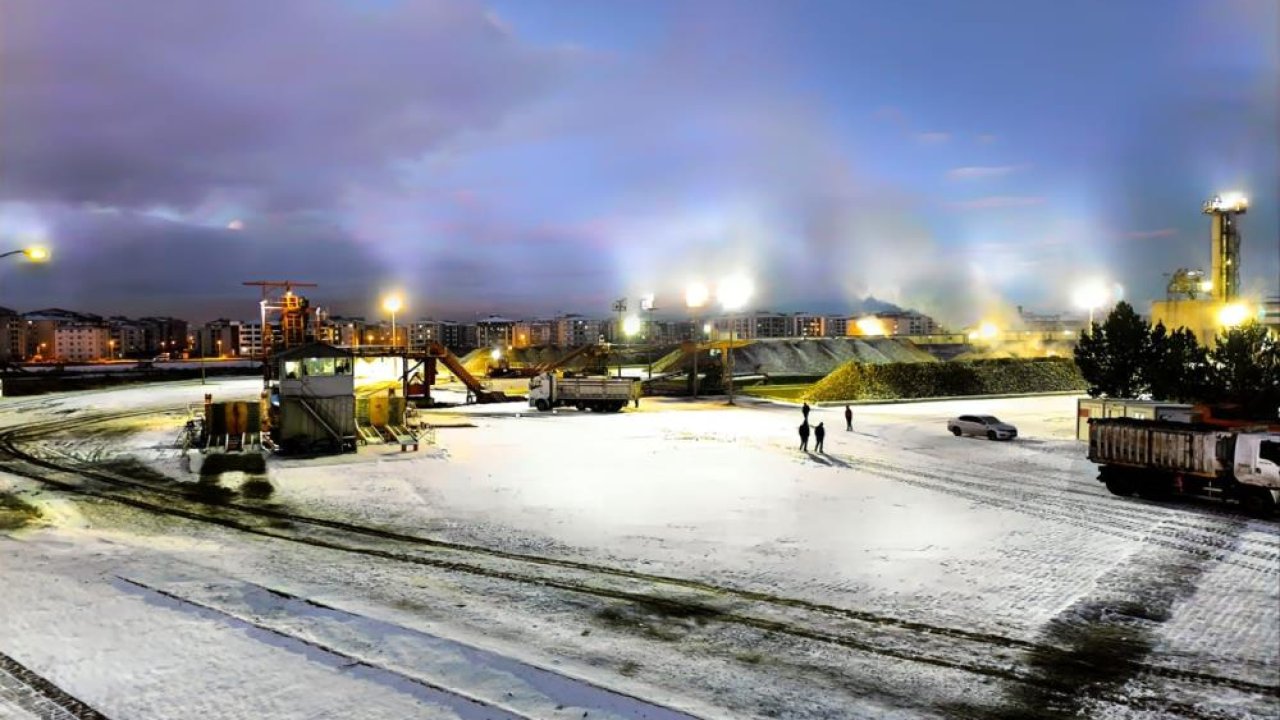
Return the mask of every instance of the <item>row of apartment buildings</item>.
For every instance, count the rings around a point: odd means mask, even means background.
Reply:
[[[625,336],[619,318],[594,318],[572,313],[551,319],[516,319],[492,316],[472,322],[424,319],[402,323],[393,328],[386,320],[369,321],[362,317],[318,315],[316,325],[308,330],[308,338],[343,346],[393,346],[421,350],[436,342],[457,353],[476,348],[574,347],[601,342],[673,344],[694,338],[717,339],[733,335],[741,339],[828,337],[868,334],[855,317],[761,311],[730,317],[712,317],[702,321],[641,318],[635,335]],[[264,328],[260,321],[217,320],[191,328],[186,321],[165,317],[130,318],[101,316],[55,308],[19,313],[0,307],[0,362],[34,361],[89,362],[110,359],[141,359],[157,357],[260,357],[264,349]],[[933,320],[917,312],[877,313],[878,331],[870,334],[905,335],[931,335],[941,330]],[[275,335],[269,327],[266,338]]]
[[[150,358],[165,354],[176,355],[186,352],[189,344],[187,321],[168,317],[149,317],[134,319],[119,316],[107,317],[55,308],[19,313],[7,308],[0,308],[0,362],[50,361],[65,362],[89,362],[110,359],[131,359]]]
[[[672,344],[693,339],[697,327],[692,320],[641,318],[636,334],[626,337],[617,318],[592,318],[574,313],[551,319],[513,319],[494,315],[473,322],[421,319],[399,324],[393,329],[387,320],[370,321],[363,317],[321,315],[318,326],[308,331],[308,337],[340,346],[393,346],[422,351],[436,342],[457,353],[479,348],[573,347],[602,342],[624,342]],[[731,326],[735,337],[745,339],[771,338],[840,337],[867,333],[859,330],[857,317],[757,312],[733,317],[713,317],[699,323],[703,340],[727,337]],[[256,357],[262,354],[263,330],[261,322],[219,319],[194,330],[191,347],[194,355]],[[942,330],[930,317],[912,312],[875,314],[882,331],[873,334],[902,335],[928,335]]]

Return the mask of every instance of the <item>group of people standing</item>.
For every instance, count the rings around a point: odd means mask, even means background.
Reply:
[[[811,430],[809,423],[810,406],[805,402],[802,406],[803,421],[799,428],[800,440],[800,447],[802,451],[808,452],[808,446]],[[815,452],[824,453],[825,430],[824,423],[820,421],[816,426],[812,427],[812,432],[815,442]],[[847,431],[852,431],[852,411],[850,406],[846,404],[844,412]]]

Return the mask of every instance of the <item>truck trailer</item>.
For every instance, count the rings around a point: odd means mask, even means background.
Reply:
[[[1200,495],[1238,502],[1253,514],[1265,516],[1272,514],[1280,503],[1280,433],[1264,429],[1224,428],[1210,425],[1116,417],[1090,419],[1088,459],[1100,466],[1098,479],[1116,496],[1136,495],[1157,500],[1172,494]]]
[[[595,377],[558,377],[552,373],[544,373],[530,379],[528,401],[530,406],[545,412],[555,407],[572,406],[580,410],[588,409],[597,411],[618,412],[628,404],[638,400],[641,394],[640,381],[629,378]]]

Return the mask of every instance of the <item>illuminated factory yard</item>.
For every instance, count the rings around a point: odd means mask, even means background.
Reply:
[[[1048,0],[858,0],[566,3],[561,0],[230,0],[188,2],[0,1],[0,720],[1275,720],[1280,717],[1280,119],[1280,4],[1270,0],[1055,3]]]

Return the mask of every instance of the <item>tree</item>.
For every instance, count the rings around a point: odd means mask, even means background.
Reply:
[[[1199,344],[1194,334],[1188,328],[1180,328],[1168,333],[1163,323],[1159,323],[1150,331],[1150,344],[1149,361],[1145,368],[1148,389],[1153,398],[1161,400],[1196,401],[1204,399],[1209,387],[1210,370],[1207,349]]]
[[[1152,362],[1152,338],[1150,325],[1138,315],[1128,303],[1121,301],[1109,314],[1102,324],[1094,323],[1088,334],[1082,332],[1075,354],[1076,363],[1089,386],[1088,391],[1091,396],[1134,397],[1150,389],[1146,369]]]
[[[1280,410],[1280,347],[1263,326],[1253,320],[1219,334],[1216,347],[1208,353],[1211,372],[1208,394],[1211,399],[1239,406],[1252,417],[1274,418]]]

